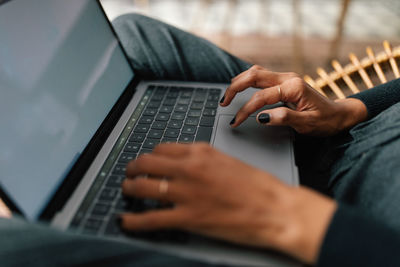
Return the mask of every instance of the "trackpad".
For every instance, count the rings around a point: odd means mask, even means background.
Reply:
[[[243,161],[260,169],[270,172],[289,184],[296,184],[297,182],[294,173],[294,159],[292,143],[292,133],[290,128],[286,127],[265,126],[258,124],[254,116],[250,117],[238,127],[233,129],[228,125],[233,116],[227,115],[219,115],[217,125],[217,129],[214,140],[213,146],[226,153]]]

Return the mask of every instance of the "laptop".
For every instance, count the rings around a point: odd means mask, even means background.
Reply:
[[[157,201],[138,199],[125,199],[121,194],[120,184],[125,177],[125,165],[142,153],[150,153],[155,146],[162,142],[175,142],[190,143],[199,141],[208,142],[217,148],[256,167],[269,171],[288,184],[295,185],[299,182],[293,151],[293,135],[289,128],[259,126],[253,116],[236,129],[231,129],[229,122],[241,106],[249,99],[256,89],[249,89],[238,95],[228,108],[220,108],[218,103],[228,84],[219,84],[172,81],[145,81],[133,71],[124,51],[98,0],[13,0],[0,3],[0,122],[2,126],[0,142],[0,174],[1,198],[7,205],[30,221],[44,220],[56,228],[128,242],[185,257],[200,259],[209,262],[244,266],[294,266],[296,262],[276,252],[252,249],[178,231],[164,231],[126,234],[121,232],[116,223],[116,214],[126,211],[136,212],[159,207]]]

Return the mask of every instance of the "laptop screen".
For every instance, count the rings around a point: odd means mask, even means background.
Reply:
[[[96,0],[13,0],[0,3],[0,134],[0,177],[1,187],[27,218],[34,219],[38,217],[60,185],[69,171],[131,80],[134,75],[101,9]]]

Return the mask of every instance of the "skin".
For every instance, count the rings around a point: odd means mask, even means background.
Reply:
[[[270,248],[284,252],[308,264],[315,264],[326,232],[337,205],[335,201],[302,186],[295,187],[284,184],[271,174],[255,168],[220,152],[206,144],[199,143],[194,145],[172,144],[161,144],[150,154],[140,156],[137,160],[130,162],[127,167],[127,177],[122,186],[125,196],[156,199],[175,204],[172,208],[135,214],[129,213],[121,215],[121,226],[127,230],[150,230],[166,228],[176,228],[255,247]],[[288,125],[300,133],[316,135],[332,135],[351,127],[367,118],[367,109],[361,101],[354,99],[332,101],[322,96],[295,74],[271,72],[258,66],[254,66],[233,79],[225,94],[225,98],[221,105],[226,106],[230,104],[236,94],[250,87],[262,88],[237,112],[236,121],[231,127],[237,127],[253,113],[265,105],[281,101],[295,104],[295,110],[283,107],[266,111],[271,117],[269,125]],[[168,191],[162,194],[160,188],[161,179],[168,179]],[[282,90],[279,95],[278,84]]]

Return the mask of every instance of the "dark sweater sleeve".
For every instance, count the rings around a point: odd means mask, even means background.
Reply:
[[[322,245],[318,260],[317,265],[322,267],[333,266],[400,266],[400,255],[399,251],[400,245],[400,234],[392,229],[377,221],[367,216],[363,215],[354,208],[340,204],[332,220]]]
[[[396,79],[384,84],[379,85],[375,87],[357,94],[349,96],[351,98],[355,98],[360,100],[366,105],[368,112],[368,117],[369,119],[375,116],[384,110],[397,103],[400,102],[400,79]]]

